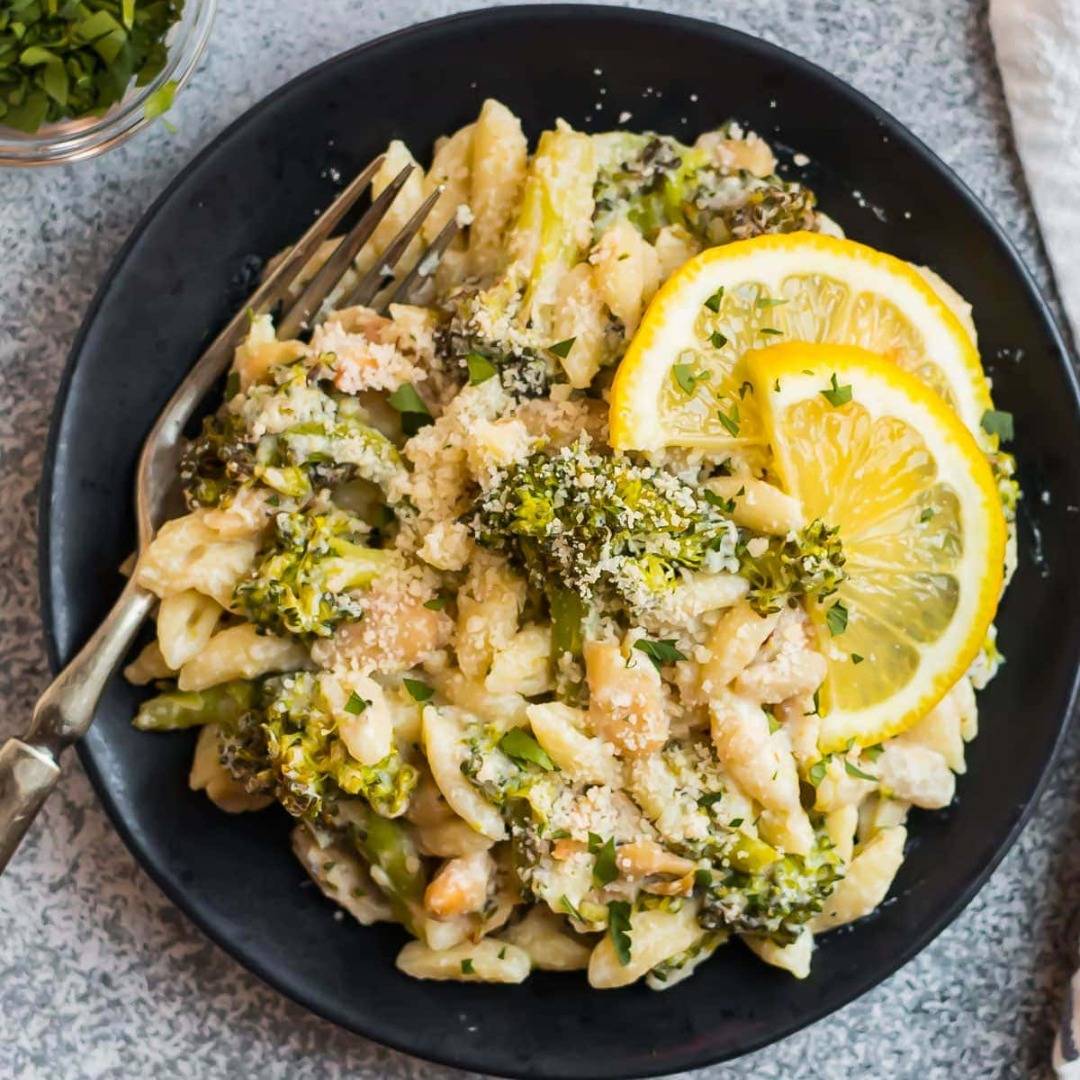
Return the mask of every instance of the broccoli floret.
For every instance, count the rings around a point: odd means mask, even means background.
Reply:
[[[545,589],[555,583],[591,602],[608,586],[627,596],[644,588],[656,591],[674,585],[679,568],[696,569],[716,562],[718,570],[732,556],[737,531],[727,515],[688,484],[660,469],[636,465],[628,458],[592,454],[583,440],[554,454],[538,452],[508,470],[502,480],[479,498],[470,524],[480,544],[515,556],[526,568],[535,587]]]
[[[516,400],[545,397],[554,383],[562,378],[560,366],[555,359],[533,341],[534,334],[518,325],[517,317],[521,297],[508,276],[485,289],[468,286],[461,289],[447,302],[452,316],[439,333],[437,342],[440,353],[451,367],[458,367],[463,374],[468,371],[469,356],[479,356],[493,364],[504,390]]]
[[[750,581],[748,600],[755,611],[763,615],[777,611],[786,597],[812,597],[820,602],[836,591],[847,575],[844,571],[845,557],[837,528],[829,528],[820,521],[814,521],[793,536],[758,539],[754,542],[742,540],[738,546],[739,573]]]
[[[237,489],[252,480],[255,469],[255,447],[248,439],[243,422],[239,416],[223,410],[204,419],[201,434],[185,448],[180,460],[179,473],[187,504],[190,509],[222,505]]]
[[[722,929],[766,935],[779,945],[790,944],[797,937],[800,927],[820,912],[842,876],[842,863],[824,832],[819,832],[814,846],[806,856],[781,854],[762,842],[736,831],[709,853],[710,868],[699,871],[699,882],[704,886],[704,900],[699,920],[706,929]]]
[[[615,132],[597,136],[599,168],[595,190],[594,234],[599,237],[612,221],[624,215],[651,242],[662,227],[678,224],[710,247],[763,234],[818,229],[814,192],[797,183],[783,181],[778,176],[757,177],[745,171],[733,172],[723,169],[706,149],[686,146],[668,136]]]
[[[396,447],[385,435],[369,425],[357,399],[327,388],[333,373],[332,355],[285,363],[274,371],[274,383],[254,385],[243,394],[234,394],[218,413],[204,420],[201,434],[189,444],[181,458],[180,475],[189,508],[224,505],[241,488],[259,484],[271,492],[275,505],[301,510],[320,490],[337,487],[357,476],[373,482],[386,492],[405,469]],[[291,417],[303,417],[289,424]]]
[[[362,600],[354,591],[368,585],[397,558],[392,551],[367,547],[362,543],[368,528],[358,518],[337,508],[317,513],[280,513],[275,516],[270,534],[256,565],[235,588],[234,603],[253,623],[274,631],[301,635],[329,636],[342,621],[359,619],[363,612]]]
[[[260,709],[251,710],[234,723],[222,726],[223,764],[252,792],[272,793],[292,816],[315,820],[331,812],[341,795],[362,796],[380,816],[396,817],[405,812],[419,773],[394,750],[376,765],[366,766],[351,757],[337,733],[336,721],[322,701],[316,674],[302,672],[263,680]]]

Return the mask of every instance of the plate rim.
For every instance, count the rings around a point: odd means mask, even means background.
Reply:
[[[860,90],[818,64],[778,44],[723,23],[647,8],[627,8],[600,4],[529,4],[469,9],[400,28],[339,52],[295,75],[247,108],[191,157],[148,207],[109,263],[83,317],[66,358],[54,400],[43,459],[38,503],[38,580],[40,611],[49,668],[54,675],[61,665],[55,633],[55,599],[59,587],[53,580],[50,552],[53,529],[52,501],[57,450],[77,366],[90,332],[120,270],[161,209],[196,170],[252,118],[317,74],[372,50],[460,22],[512,21],[533,18],[605,18],[646,25],[663,24],[689,32],[725,38],[750,52],[767,53],[810,78],[830,84],[842,97],[874,118],[878,124],[953,186],[999,249],[1042,320],[1070,395],[1074,422],[1080,427],[1080,385],[1075,356],[1048,300],[1004,229],[961,177],[905,125]],[[781,1041],[857,1000],[891,977],[930,944],[962,913],[984,886],[1036,812],[1059,759],[1080,695],[1080,640],[1074,645],[1077,666],[1050,750],[1023,809],[982,868],[929,925],[922,935],[892,956],[884,969],[855,979],[843,1002],[813,1009],[769,1035],[754,1039],[733,1054],[687,1056],[677,1067],[689,1070],[743,1057]],[[90,747],[81,739],[74,748],[97,796],[120,837],[141,868],[186,918],[234,961],[274,991],[327,1022],[417,1059],[466,1070],[486,1068],[481,1060],[450,1052],[427,1053],[421,1059],[412,1047],[377,1031],[377,1022],[360,1024],[333,1009],[316,1006],[275,974],[254,954],[219,934],[196,905],[188,904],[183,888],[173,886],[148,852],[144,851],[112,795]],[[631,1074],[617,1069],[588,1075],[616,1080],[670,1075],[666,1065]],[[490,1074],[526,1080],[544,1080],[547,1074],[531,1066]]]

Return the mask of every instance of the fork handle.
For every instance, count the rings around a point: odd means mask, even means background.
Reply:
[[[4,869],[45,800],[56,785],[61,769],[48,749],[31,746],[16,738],[11,738],[0,749],[0,873]]]
[[[0,750],[0,870],[1,874],[44,801],[60,777],[59,757],[64,749],[84,734],[90,725],[104,686],[130,647],[155,598],[130,579],[109,614],[71,662],[59,674],[38,700],[28,732],[21,739],[11,738]]]

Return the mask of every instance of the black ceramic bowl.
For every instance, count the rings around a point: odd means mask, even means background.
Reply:
[[[42,564],[45,615],[55,665],[67,660],[105,612],[121,586],[115,569],[132,547],[131,490],[137,450],[152,420],[203,346],[242,300],[251,257],[268,257],[297,236],[334,194],[330,165],[347,177],[396,136],[426,155],[435,137],[472,120],[485,96],[498,96],[520,115],[532,137],[560,116],[588,130],[612,125],[621,108],[633,112],[630,127],[693,134],[734,116],[813,161],[807,173],[824,207],[853,237],[937,269],[973,302],[984,356],[992,360],[998,405],[1014,412],[1022,478],[1041,530],[1042,564],[1034,560],[1031,528],[1023,527],[1020,569],[1000,613],[1001,641],[1009,662],[981,700],[982,728],[953,809],[915,818],[910,852],[886,906],[872,919],[822,941],[810,979],[800,983],[731,944],[688,981],[659,995],[641,987],[606,994],[590,991],[581,975],[537,975],[518,988],[414,982],[393,969],[402,931],[335,922],[287,848],[288,820],[278,811],[230,819],[185,787],[193,736],[137,734],[129,724],[141,694],[116,678],[108,688],[80,756],[124,839],[165,892],[226,950],[271,984],[323,1016],[394,1047],[446,1063],[506,1075],[599,1078],[668,1073],[732,1057],[780,1038],[862,994],[925,946],[968,902],[1017,834],[1045,776],[1073,694],[1080,628],[1075,551],[1079,550],[1080,446],[1076,386],[1047,309],[997,226],[956,178],[897,122],[829,74],[777,48],[715,25],[651,13],[588,6],[495,9],[419,26],[349,52],[293,81],[236,122],[182,173],[138,227],[103,284],[74,348],[58,405],[44,483]],[[592,112],[603,86],[604,112]]]

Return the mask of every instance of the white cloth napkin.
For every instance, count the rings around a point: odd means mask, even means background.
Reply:
[[[1076,340],[1080,342],[1080,0],[990,0],[990,26],[1014,130],[1015,139],[1058,288]],[[1053,1054],[1053,1065],[1061,1080],[1080,1080],[1080,971],[1075,972],[1070,982]]]
[[[1058,288],[1076,340],[1080,341],[1080,0],[990,0],[990,26],[1014,130],[1015,139]]]

